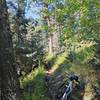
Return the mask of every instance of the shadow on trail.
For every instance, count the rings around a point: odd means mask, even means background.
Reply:
[[[53,57],[47,61],[51,63],[51,69],[52,67],[55,63],[57,59],[57,56],[55,56]]]
[[[65,60],[59,65],[57,66],[59,66],[54,72],[54,74],[57,74],[64,73],[68,70],[70,69],[71,65]]]
[[[85,88],[84,90],[85,86],[85,83],[82,75],[80,78],[79,76],[80,82],[80,87],[76,88],[74,88],[69,98],[71,99],[69,100],[83,100],[84,92]],[[53,74],[56,76],[58,76],[58,75],[66,73],[66,72],[70,74],[70,75],[73,74],[79,73],[74,71],[75,70],[71,71],[72,66],[73,67],[71,63],[66,59],[59,65],[58,66],[58,67],[54,72]],[[66,76],[66,84],[68,80],[67,81],[68,76],[67,78]],[[59,100],[58,98],[57,100]],[[77,70],[77,69],[76,68],[76,70]],[[56,99],[55,98],[55,100],[56,100]]]

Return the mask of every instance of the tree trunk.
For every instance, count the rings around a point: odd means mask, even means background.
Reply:
[[[19,85],[17,75],[15,66],[14,61],[13,46],[12,42],[12,38],[9,26],[8,17],[6,2],[5,0],[0,0],[0,72],[1,70],[0,74],[1,72],[0,78],[1,82],[0,80],[1,90],[1,100],[19,100]]]
[[[50,18],[50,16],[46,14],[44,17],[46,22],[47,22],[48,30],[48,52],[51,56],[53,53],[53,36],[51,32],[49,32],[49,28],[51,27]],[[44,3],[44,7],[47,12],[49,12],[48,5],[49,4]]]
[[[53,36],[51,33],[50,36],[48,38],[49,41],[48,42],[49,46],[48,50],[50,55],[54,54],[53,53],[53,38],[52,40]],[[47,21],[49,29],[50,27],[50,17],[48,15]]]
[[[48,40],[49,38],[49,54],[52,55],[53,53],[53,46],[52,48],[53,44],[52,36],[49,36]]]

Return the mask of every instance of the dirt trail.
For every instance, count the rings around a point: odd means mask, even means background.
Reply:
[[[52,70],[52,68],[48,71],[46,71],[46,84],[48,91],[48,95],[50,98],[50,100],[60,100],[65,90],[65,86],[67,81],[68,81],[67,76],[68,78],[68,74],[64,73],[66,74],[63,74],[59,73],[59,75],[55,75]],[[93,86],[91,86],[94,80],[95,82],[97,78],[96,79],[96,75],[93,74],[96,74],[93,70],[90,75],[89,73],[89,80],[93,80],[85,84],[82,83],[82,87],[79,89],[75,89],[77,88],[73,89],[73,90],[70,97],[71,99],[69,100],[93,100],[91,99],[96,100],[100,100],[100,99],[97,99],[100,97],[96,98],[98,97],[94,97],[96,96],[96,92],[93,90]],[[84,78],[88,79],[87,77]],[[90,86],[90,90],[89,88]]]

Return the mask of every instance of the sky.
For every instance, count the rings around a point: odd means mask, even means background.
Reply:
[[[42,8],[39,6],[36,5],[36,3],[30,3],[30,2],[27,2],[26,10],[25,10],[25,16],[26,18],[34,18],[34,19],[38,19],[40,16],[39,13],[38,13],[40,9]],[[9,4],[10,6],[7,7],[10,8],[11,11],[12,11],[14,14],[15,10],[14,9],[16,9],[17,6],[16,0],[13,0],[13,1],[12,0],[7,0],[7,2],[10,2],[10,4]],[[8,3],[7,3],[8,4]],[[14,9],[13,8],[14,8]]]
[[[38,13],[41,8],[42,7],[39,7],[34,4],[30,4],[29,8],[28,9],[27,11],[26,9],[26,15],[25,13],[26,18],[32,18],[36,19],[40,17],[39,13]]]

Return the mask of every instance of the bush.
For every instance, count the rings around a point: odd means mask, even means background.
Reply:
[[[74,59],[78,62],[83,63],[87,63],[89,60],[90,59],[94,56],[94,48],[93,47],[89,47],[87,48],[86,48],[82,50],[78,53],[76,55],[76,59]]]

